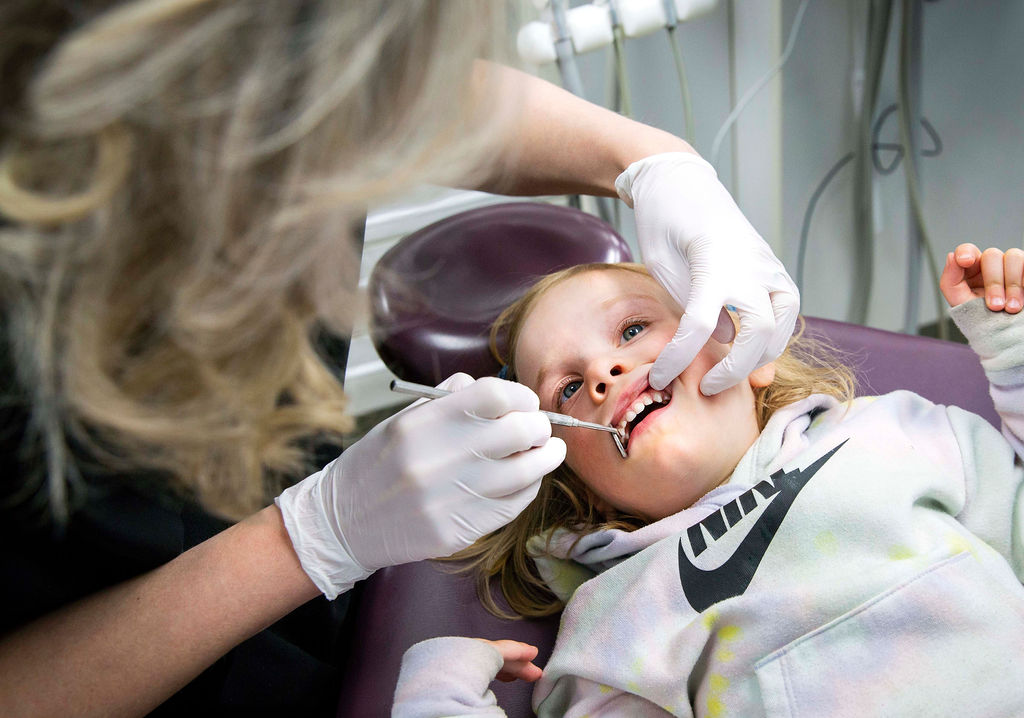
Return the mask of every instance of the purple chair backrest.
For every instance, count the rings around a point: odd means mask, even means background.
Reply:
[[[539,646],[538,666],[546,662],[554,643],[558,622],[556,617],[540,620],[503,621],[486,612],[477,599],[471,577],[452,573],[450,565],[427,562],[380,570],[360,586],[353,602],[354,634],[337,712],[340,718],[369,718],[388,716],[402,655],[411,644],[434,636],[457,635],[492,639],[511,638]],[[878,394],[901,388],[910,389],[938,403],[954,404],[980,414],[999,427],[978,358],[966,346],[827,320],[807,318],[807,330],[842,351],[859,376],[861,394]],[[411,235],[415,253],[434,253],[447,294],[463,293],[462,299],[445,296],[446,301],[458,301],[468,307],[503,308],[504,304],[491,301],[488,288],[496,288],[505,302],[507,287],[499,277],[510,271],[519,281],[534,271],[510,266],[520,256],[532,259],[543,247],[535,244],[518,254],[510,246],[529,237],[512,231],[501,240],[475,244],[463,235],[453,237],[446,229],[465,227],[460,216],[423,230],[429,237]],[[440,342],[418,335],[432,330],[424,327],[458,324],[457,304],[451,316],[438,323],[412,322],[413,333],[395,333],[387,351],[401,354],[401,337],[410,337],[412,352],[422,352],[423,366],[443,367],[442,374],[460,366],[481,366],[480,356],[475,364],[450,364]],[[513,718],[533,716],[530,704],[532,685],[517,682],[491,684],[501,706]],[[451,265],[467,259],[474,268],[469,277],[478,296],[465,296],[466,286],[448,280],[458,275]],[[487,208],[470,223],[475,232],[499,222],[501,209]],[[511,213],[547,212],[542,205],[509,205]],[[434,377],[407,373],[405,359],[392,359],[404,376],[427,382]],[[398,273],[406,260],[392,256],[387,269]],[[439,247],[458,247],[458,256],[444,257]],[[592,231],[591,217],[571,233]],[[486,353],[486,344],[476,343],[474,351]],[[404,250],[404,242],[392,251],[399,256]],[[602,260],[583,258],[569,264]],[[611,230],[601,223],[603,238]],[[548,214],[556,224],[562,219]]]

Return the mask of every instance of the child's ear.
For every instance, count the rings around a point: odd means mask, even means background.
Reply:
[[[773,361],[754,370],[748,377],[751,387],[755,389],[769,386],[773,382],[775,375],[775,365]]]

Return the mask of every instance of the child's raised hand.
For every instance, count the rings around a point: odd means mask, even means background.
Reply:
[[[986,307],[992,311],[1005,311],[1011,314],[1020,312],[1024,303],[1024,291],[1021,286],[1024,273],[1024,251],[1015,248],[1005,251],[989,247],[983,252],[970,242],[958,246],[955,251],[947,255],[945,267],[940,278],[940,289],[952,308],[977,297],[985,297]]]
[[[518,679],[528,682],[534,682],[542,676],[542,670],[531,662],[537,656],[538,650],[535,646],[511,640],[503,640],[493,641],[477,638],[483,642],[489,644],[496,648],[502,656],[504,664],[501,670],[496,676],[498,680],[505,682],[511,682]]]

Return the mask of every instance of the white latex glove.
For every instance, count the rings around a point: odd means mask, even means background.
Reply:
[[[455,393],[432,401],[421,401],[378,425],[325,468],[283,492],[276,501],[304,571],[330,600],[379,568],[450,555],[515,518],[535,498],[542,477],[563,462],[566,450],[563,440],[551,437],[551,423],[539,410],[538,396],[524,385],[489,377],[475,381],[466,374],[455,374],[439,386]]]
[[[798,289],[768,245],[745,218],[709,163],[693,153],[677,152],[650,156],[629,166],[615,181],[619,196],[635,210],[638,239],[643,259],[649,270],[685,310],[675,336],[658,357],[650,373],[651,386],[661,390],[687,367],[713,332],[718,341],[732,340],[734,329],[723,307],[731,303],[738,311],[740,326],[730,353],[703,377],[700,390],[706,395],[716,394],[746,378],[754,369],[777,358],[783,352],[793,332],[799,309]]]

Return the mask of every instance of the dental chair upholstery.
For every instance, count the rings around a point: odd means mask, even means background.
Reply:
[[[390,369],[402,379],[434,384],[458,370],[477,376],[496,373],[499,367],[487,352],[486,329],[491,320],[529,284],[531,278],[573,264],[595,261],[631,261],[627,245],[608,225],[588,215],[568,208],[522,202],[473,210],[439,222],[405,238],[382,258],[370,279],[373,341]],[[450,564],[424,562],[380,570],[358,587],[352,606],[353,637],[337,712],[340,718],[388,717],[402,655],[411,644],[434,636],[457,635],[492,639],[513,638],[539,647],[538,665],[544,665],[553,646],[559,619],[502,621],[480,607],[470,576],[452,573]],[[842,352],[858,374],[860,394],[880,394],[908,388],[938,403],[957,405],[980,414],[998,428],[999,424],[977,356],[965,345],[868,328],[831,320],[807,318],[807,332],[823,339]],[[496,682],[491,685],[502,708],[512,717],[533,716],[529,703],[533,684]]]

